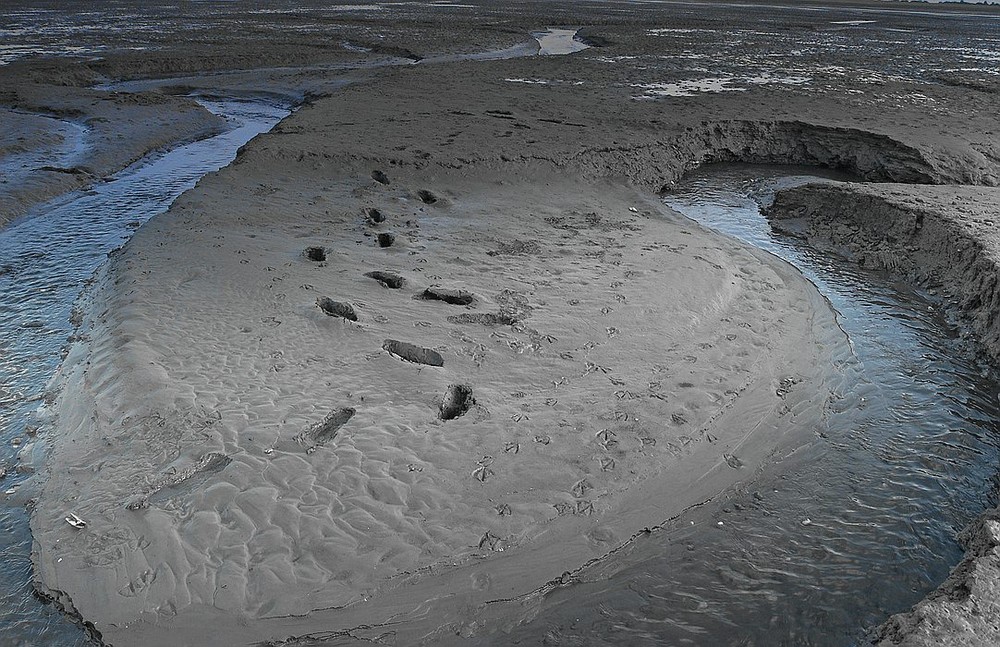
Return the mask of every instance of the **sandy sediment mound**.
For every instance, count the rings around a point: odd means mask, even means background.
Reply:
[[[808,185],[780,192],[767,213],[774,227],[854,259],[865,267],[889,271],[942,296],[946,305],[966,319],[994,359],[1000,358],[1000,240],[996,225],[1000,218],[1000,190],[972,187],[927,187],[847,184],[843,185]],[[1000,509],[984,513],[958,536],[967,553],[942,586],[908,612],[897,614],[879,629],[880,645],[992,645],[1000,643],[1000,631],[995,620],[1000,610]]]
[[[307,633],[392,622],[400,641],[474,633],[480,613],[524,614],[519,598],[610,552],[638,533],[752,475],[783,442],[809,442],[800,432],[818,422],[838,376],[830,367],[844,340],[825,302],[789,267],[671,214],[656,199],[621,186],[548,175],[527,183],[457,174],[393,174],[389,184],[307,162],[276,167],[245,161],[207,179],[143,229],[111,261],[84,330],[90,342],[75,346],[61,372],[66,383],[58,404],[60,433],[33,522],[40,587],[60,593],[113,644],[175,644],[203,632],[203,620],[218,628],[219,644],[238,644]],[[376,204],[409,223],[405,247],[379,248],[366,239],[365,205]],[[323,294],[333,294],[356,307],[358,322],[327,316],[314,304]],[[401,344],[394,340],[440,355],[443,367],[398,361]],[[437,284],[477,298],[455,302],[416,298]],[[386,289],[368,276],[376,268],[406,279],[399,289]],[[304,241],[327,250],[323,264],[303,257]],[[68,509],[88,522],[83,532],[61,521]],[[414,192],[423,185],[445,199],[429,205]],[[128,503],[155,490],[142,507]]]

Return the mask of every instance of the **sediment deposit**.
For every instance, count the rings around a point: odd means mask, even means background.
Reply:
[[[474,6],[486,23],[445,41],[456,23],[441,16],[396,22],[358,16],[330,22],[329,49],[280,48],[248,66],[270,64],[257,91],[310,97],[294,115],[244,148],[232,166],[205,179],[112,256],[92,291],[79,335],[55,383],[58,418],[32,523],[39,590],[85,620],[108,645],[203,644],[207,626],[214,645],[337,637],[417,643],[474,642],[481,631],[513,626],[531,613],[530,597],[565,584],[581,566],[610,557],[661,523],[768,469],[775,451],[804,441],[803,430],[821,422],[846,343],[827,304],[791,267],[672,214],[655,195],[696,165],[732,161],[815,165],[847,172],[869,184],[808,187],[780,195],[771,215],[797,217],[812,240],[827,240],[862,261],[948,286],[994,353],[999,344],[991,246],[1000,155],[995,84],[947,70],[907,77],[922,49],[917,42],[843,32],[852,8],[806,14],[780,7],[781,31],[760,22],[739,53],[722,46],[745,8],[678,13],[669,5],[623,18],[608,4],[588,9],[548,4],[529,12]],[[66,85],[87,85],[98,72],[129,82],[146,73],[215,71],[211,79],[144,82],[144,93],[96,97],[130,105],[122,149],[96,141],[81,172],[47,171],[61,180],[10,200],[9,214],[116,169],[164,140],[144,126],[151,115],[180,115],[190,103],[169,94],[183,88],[254,91],[254,73],[219,69],[241,63],[205,48],[193,52],[109,55],[106,61],[55,65]],[[588,49],[565,57],[505,57],[537,52],[527,34],[551,24],[581,24]],[[934,630],[984,607],[944,612],[940,596],[888,625],[886,641]],[[825,56],[845,38],[879,51],[881,69],[853,53],[830,66]],[[4,103],[18,109],[31,86],[52,106],[58,93],[32,73]],[[195,110],[170,132],[175,141],[208,131],[212,117]],[[900,29],[927,28],[929,19],[905,12],[878,16]],[[978,560],[955,574],[977,573],[989,591],[988,561]],[[992,560],[988,543],[972,541],[973,555]],[[88,524],[83,532],[63,521],[70,510]],[[39,136],[32,151],[61,145]],[[968,626],[975,636],[990,636],[990,625]]]

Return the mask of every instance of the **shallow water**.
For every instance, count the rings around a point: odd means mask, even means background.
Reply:
[[[666,529],[637,542],[626,554],[581,574],[584,582],[557,590],[542,600],[536,618],[509,637],[533,645],[545,637],[554,644],[851,645],[868,643],[870,630],[895,612],[905,610],[941,582],[961,556],[955,533],[995,501],[996,467],[1000,461],[1000,412],[997,401],[1000,384],[990,368],[975,363],[970,345],[925,296],[880,274],[869,273],[771,233],[754,199],[766,200],[775,186],[789,186],[805,178],[785,177],[787,170],[762,178],[761,171],[732,169],[695,175],[665,200],[668,205],[705,225],[754,244],[795,265],[828,298],[852,344],[854,359],[843,366],[845,385],[824,423],[806,432],[816,440],[761,479],[668,525]]]
[[[539,55],[565,55],[588,49],[588,45],[576,39],[578,29],[548,28],[547,30],[533,33],[533,37],[539,42]]]
[[[258,133],[267,131],[288,112],[287,108],[262,102],[230,101],[203,101],[204,107],[227,118],[232,128],[221,135],[183,146],[139,163],[91,189],[43,206],[0,232],[0,454],[0,463],[12,471],[2,482],[2,490],[11,493],[0,496],[0,530],[5,538],[0,573],[0,645],[86,645],[83,631],[50,606],[44,606],[32,596],[31,539],[25,505],[31,495],[28,475],[14,470],[20,449],[31,453],[32,436],[26,431],[37,425],[35,412],[42,403],[43,389],[60,362],[60,352],[72,330],[70,322],[71,307],[90,276],[105,259],[108,252],[126,241],[136,227],[151,217],[166,210],[170,203],[207,173],[221,168],[234,159],[237,149]]]

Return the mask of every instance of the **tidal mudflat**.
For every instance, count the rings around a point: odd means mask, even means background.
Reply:
[[[922,290],[971,343],[948,352],[981,354],[983,372],[996,355],[994,198],[1000,177],[995,58],[1000,42],[1000,17],[992,7],[895,4],[555,3],[261,4],[249,10],[111,4],[86,15],[48,6],[17,14],[21,25],[0,69],[9,123],[4,163],[20,169],[0,197],[11,217],[46,218],[43,201],[88,187],[150,150],[220,131],[224,125],[192,96],[278,97],[298,103],[296,111],[141,227],[98,271],[76,311],[74,339],[48,391],[30,507],[35,586],[105,644],[524,644],[655,644],[683,630],[690,643],[813,644],[987,642],[995,637],[996,543],[989,488],[970,488],[953,520],[970,550],[943,590],[932,594],[962,550],[898,546],[926,565],[900,574],[900,595],[859,604],[853,631],[839,612],[828,630],[792,588],[768,587],[786,622],[774,624],[766,603],[727,617],[726,579],[738,571],[720,562],[705,613],[621,596],[635,575],[675,593],[692,582],[661,580],[637,558],[733,560],[733,552],[711,549],[731,518],[708,513],[738,504],[741,516],[777,514],[782,480],[828,446],[851,441],[829,425],[839,407],[855,404],[854,339],[829,302],[799,270],[765,251],[701,226],[659,200],[694,167],[719,162],[803,165],[835,170],[851,181],[779,190],[766,215],[788,236]],[[620,581],[613,614],[580,600]],[[932,453],[950,445],[916,420],[902,420]],[[810,537],[829,509],[787,529]],[[59,29],[30,29],[48,10],[57,12]],[[982,449],[975,479],[995,469],[995,456]],[[739,543],[751,555],[765,535],[748,533]],[[914,508],[901,497],[896,518],[903,527]],[[864,397],[900,398],[899,391],[876,390]],[[23,58],[31,44],[52,56]]]

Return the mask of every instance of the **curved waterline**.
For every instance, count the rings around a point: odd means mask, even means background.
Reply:
[[[62,359],[60,352],[72,330],[72,307],[87,281],[111,251],[126,241],[135,229],[151,217],[165,211],[174,200],[206,174],[224,167],[233,160],[239,147],[290,113],[287,107],[262,101],[202,101],[203,106],[228,120],[232,127],[225,133],[148,158],[86,191],[66,196],[38,208],[0,232],[0,422],[0,441],[4,448],[0,460],[11,472],[1,484],[5,493],[0,500],[0,528],[7,539],[3,554],[5,568],[0,571],[0,625],[6,645],[82,645],[88,643],[85,633],[55,608],[44,606],[33,595],[28,504],[32,495],[29,473],[43,451],[46,430],[36,412],[44,404],[46,384]]]
[[[868,272],[773,233],[758,208],[775,190],[818,177],[787,177],[789,169],[770,171],[759,168],[699,171],[664,200],[671,207],[709,227],[744,240],[794,265],[830,302],[850,340],[855,360],[837,368],[847,377],[810,444],[781,455],[775,467],[718,501],[697,509],[634,544],[613,561],[579,573],[574,585],[558,589],[538,601],[533,620],[511,632],[509,640],[547,635],[600,644],[866,645],[872,630],[895,612],[903,611],[934,589],[963,555],[955,537],[958,531],[996,501],[990,484],[1000,460],[1000,408],[994,396],[1000,389],[995,371],[973,359],[975,354],[940,308],[925,295],[885,274]]]

